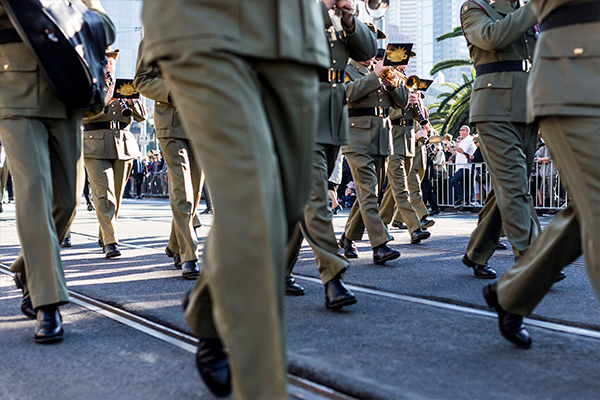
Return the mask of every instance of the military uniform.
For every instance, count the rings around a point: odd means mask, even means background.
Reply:
[[[130,175],[133,161],[139,154],[139,148],[134,136],[130,131],[131,117],[137,121],[144,121],[147,115],[147,111],[141,101],[133,100],[131,104],[132,116],[123,116],[124,106],[119,99],[113,99],[105,109],[98,114],[83,119],[84,137],[84,160],[90,183],[94,203],[99,224],[99,239],[105,246],[111,244],[118,244],[118,238],[116,222],[124,191],[125,185]]]
[[[139,47],[138,62],[134,84],[137,90],[146,97],[155,100],[154,117],[156,135],[159,141],[163,155],[168,167],[167,171],[169,183],[169,199],[173,216],[170,236],[168,246],[169,250],[180,256],[182,263],[197,261],[197,240],[195,229],[201,225],[194,226],[194,219],[200,199],[200,189],[202,185],[200,163],[195,159],[188,139],[179,120],[177,110],[170,97],[170,92],[160,71],[156,65],[148,65],[143,62],[144,41]],[[197,266],[194,274],[188,273],[184,270],[184,276],[197,275]]]
[[[332,223],[332,212],[328,204],[327,181],[333,170],[339,153],[340,145],[348,145],[348,119],[346,95],[344,81],[344,72],[348,57],[362,61],[370,60],[377,51],[375,35],[367,26],[356,19],[353,28],[346,28],[338,15],[330,16],[325,5],[321,3],[323,10],[323,18],[325,22],[325,33],[329,43],[331,58],[331,68],[321,74],[319,89],[319,115],[315,141],[311,190],[308,203],[304,213],[304,217],[299,224],[301,232],[296,231],[288,246],[288,272],[290,272],[297,259],[303,235],[313,249],[323,284],[344,272],[349,266],[348,259],[338,254],[338,248]]]
[[[81,148],[81,113],[65,106],[55,95],[48,80],[25,44],[20,42],[0,43],[0,124],[0,139],[6,148],[7,156],[15,182],[16,202],[16,218],[21,246],[21,252],[10,268],[18,275],[25,274],[33,308],[63,304],[69,301],[60,254],[59,245],[65,236],[75,213],[83,187],[83,167]],[[113,43],[115,36],[115,28],[98,0],[82,0],[85,4],[101,18],[105,28],[107,43]],[[0,29],[11,29],[12,25],[2,7],[0,7]]]
[[[545,229],[513,267],[498,279],[498,300],[503,309],[513,313],[525,316],[529,315],[549,290],[564,266],[577,259],[583,250],[587,275],[597,296],[600,300],[600,252],[599,248],[600,212],[598,205],[600,198],[600,181],[598,173],[600,162],[600,143],[597,136],[600,131],[600,43],[600,14],[597,1],[583,0],[531,0],[531,6],[535,8],[542,30],[527,89],[528,97],[528,121],[539,121],[546,142],[564,184],[572,200],[568,207],[555,215]],[[559,76],[564,77],[566,73],[574,79],[555,79]],[[559,25],[564,21],[570,20],[574,16],[572,24]],[[577,23],[589,17],[589,22]]]
[[[241,399],[278,399],[287,397],[283,300],[284,249],[289,238],[288,233],[301,217],[308,198],[316,121],[318,87],[317,66],[329,68],[330,58],[323,32],[323,19],[316,1],[238,0],[214,4],[184,0],[156,1],[144,1],[142,16],[146,29],[144,61],[149,64],[157,63],[165,78],[196,156],[201,160],[215,209],[213,225],[204,247],[202,273],[190,298],[185,317],[192,330],[202,340],[220,337],[228,351],[234,397]],[[233,231],[245,232],[244,240],[231,241]],[[203,362],[202,354],[197,354],[197,361]]]
[[[353,177],[357,194],[357,199],[350,212],[344,231],[345,238],[351,240],[361,240],[366,226],[370,242],[372,248],[385,244],[392,239],[378,212],[377,193],[380,189],[385,177],[385,165],[387,157],[390,153],[390,131],[389,108],[393,105],[400,107],[404,106],[407,102],[406,92],[401,89],[386,89],[381,83],[376,74],[366,67],[351,59],[346,71],[349,80],[346,85],[349,103],[350,129],[349,144],[342,147],[342,151],[346,157]]]
[[[427,217],[429,214],[427,208],[424,204],[421,187],[421,183],[425,175],[427,164],[427,155],[425,141],[424,140],[417,140],[415,154],[411,168],[408,173],[408,178],[407,178],[410,195],[410,203],[420,220]],[[428,118],[429,113],[428,109],[423,108],[423,111]],[[415,125],[415,129],[420,129],[416,124]]]
[[[493,186],[479,215],[479,222],[470,239],[463,262],[476,269],[485,265],[497,247],[502,226],[516,257],[520,257],[540,231],[540,227],[529,191],[528,183],[537,142],[537,126],[526,124],[525,95],[529,67],[535,43],[534,28],[536,18],[530,3],[518,7],[522,2],[511,3],[506,0],[474,0],[464,3],[461,12],[461,23],[477,73],[473,86],[470,109],[470,122],[476,126],[482,153],[486,160]],[[490,270],[486,277],[495,277],[495,271]]]
[[[4,211],[3,210],[4,195],[8,179],[8,174],[9,170],[8,165],[6,162],[6,154],[4,148],[0,142],[0,212]]]

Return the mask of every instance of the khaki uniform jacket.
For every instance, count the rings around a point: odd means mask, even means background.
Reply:
[[[0,46],[0,117],[5,116],[35,117],[48,118],[67,118],[67,107],[56,97],[49,82],[33,55],[23,42],[7,44]],[[99,0],[73,0],[81,1],[101,19],[105,28],[107,43],[112,44],[115,39],[116,28],[106,14]],[[0,5],[0,29],[5,29],[13,27],[3,8]]]
[[[416,149],[415,130],[418,126],[415,129],[415,119],[420,123],[420,119],[414,107],[406,108],[404,105],[404,108],[394,107],[390,108],[390,120],[393,121],[397,119],[401,119],[409,122],[406,126],[395,124],[392,125],[393,142],[393,154],[397,155],[401,155],[405,157],[414,157]],[[403,100],[405,95],[406,97],[405,106],[408,102],[408,92],[403,86],[396,90],[400,92]],[[424,110],[428,114],[428,110]]]
[[[531,71],[528,86],[528,122],[532,122],[536,117],[545,116],[600,116],[600,22],[578,24],[576,30],[571,26],[558,27],[542,33],[534,57],[535,62]],[[540,21],[544,20],[552,11],[564,5],[590,2],[590,0],[552,0],[548,1],[532,0],[532,4]],[[546,82],[553,82],[549,86]],[[566,78],[565,74],[572,78]]]
[[[168,8],[160,1],[145,1],[142,13],[143,23],[152,23],[155,28],[146,32],[146,43],[148,50],[145,56],[148,63],[164,56],[197,52],[211,53],[217,51],[225,51],[242,56],[255,57],[262,59],[289,60],[304,64],[330,67],[330,57],[325,38],[322,33],[324,28],[320,5],[314,0],[224,0],[212,3],[183,0],[171,0]],[[170,21],[178,21],[174,26]]]
[[[347,108],[370,108],[379,107],[388,109],[393,106],[401,107],[407,103],[406,93],[402,90],[388,90],[384,88],[376,74],[354,60],[351,60],[346,70],[347,81],[346,88],[349,103]],[[391,129],[390,119],[376,116],[358,116],[349,118],[350,126],[349,144],[342,147],[342,153],[353,152],[372,155],[390,155],[391,151],[390,143]]]
[[[135,89],[143,95],[155,101],[154,114],[154,125],[157,139],[166,138],[172,138],[187,139],[183,127],[180,122],[175,106],[171,103],[170,92],[159,68],[155,65],[146,64],[143,59],[144,41],[139,46],[138,62],[134,82]]]
[[[103,159],[110,160],[112,159],[127,160],[135,158],[139,155],[139,148],[135,138],[130,131],[130,125],[128,125],[123,129],[104,129],[84,131],[84,159]],[[83,119],[83,125],[94,123],[117,121],[122,124],[129,124],[132,118],[139,122],[145,120],[147,116],[146,109],[139,99],[133,100],[132,110],[133,114],[131,118],[122,116],[122,107],[119,99],[113,99],[106,108],[106,112],[102,112],[94,116]]]
[[[330,46],[331,60],[331,69],[341,72],[342,78],[349,57],[359,61],[365,61],[374,57],[377,51],[376,34],[357,19],[352,29],[345,29],[339,16],[334,15],[330,18],[330,14],[323,3],[321,3],[324,12],[325,34]],[[349,128],[347,109],[346,88],[344,84],[335,82],[319,82],[319,112],[318,127],[315,139],[315,143],[327,144],[339,146],[348,144]]]
[[[461,9],[461,24],[475,67],[492,62],[515,60],[531,60],[536,40],[533,27],[537,22],[531,3],[527,3],[515,11],[507,0],[472,0],[464,3]],[[470,123],[490,121],[499,122],[508,121],[522,123],[526,122],[526,91],[528,73],[519,71],[484,74],[476,78],[473,85],[470,107]]]

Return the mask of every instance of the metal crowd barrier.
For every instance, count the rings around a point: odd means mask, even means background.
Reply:
[[[168,197],[168,180],[166,172],[159,172],[145,177],[142,182],[141,189],[141,194],[136,193],[136,189],[133,177],[129,178],[132,180],[131,185],[131,195],[134,197],[140,195],[144,197]]]
[[[440,207],[464,207],[479,208],[484,206],[486,197],[492,186],[491,179],[485,163],[456,164],[448,163],[442,168],[437,166],[433,178],[433,189]],[[529,192],[533,198],[535,209],[542,211],[556,211],[565,207],[569,201],[566,191],[562,186],[560,176],[554,167],[553,162],[539,164],[536,160],[529,181]],[[461,188],[463,195],[461,200],[460,195]]]

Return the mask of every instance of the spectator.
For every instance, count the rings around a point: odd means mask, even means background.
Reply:
[[[484,204],[487,193],[490,188],[490,183],[487,174],[487,170],[481,149],[479,146],[479,139],[477,135],[473,137],[473,142],[476,146],[476,150],[471,161],[472,161],[472,172],[474,176],[475,186],[475,206],[480,206]]]
[[[349,208],[353,206],[353,205],[356,200],[356,195],[355,186],[353,181],[348,182],[346,186],[345,195],[341,197],[344,202],[344,207]]]
[[[471,181],[471,177],[469,165],[472,159],[476,149],[468,126],[462,126],[459,131],[460,137],[461,138],[460,142],[453,147],[450,147],[450,151],[455,158],[456,169],[450,183],[453,189],[454,189],[455,199],[454,205],[457,206],[467,204],[469,204],[471,200],[471,189],[467,194],[468,198],[466,200],[463,194],[465,186],[471,188],[467,183]]]

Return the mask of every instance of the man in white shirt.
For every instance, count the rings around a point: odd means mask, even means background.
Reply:
[[[471,181],[470,176],[470,168],[469,163],[477,149],[470,134],[470,128],[467,126],[462,126],[459,131],[461,139],[460,142],[450,149],[451,153],[455,156],[456,171],[450,181],[451,187],[454,188],[455,200],[454,206],[468,204],[470,201],[470,189],[466,201],[464,200],[463,189]]]

